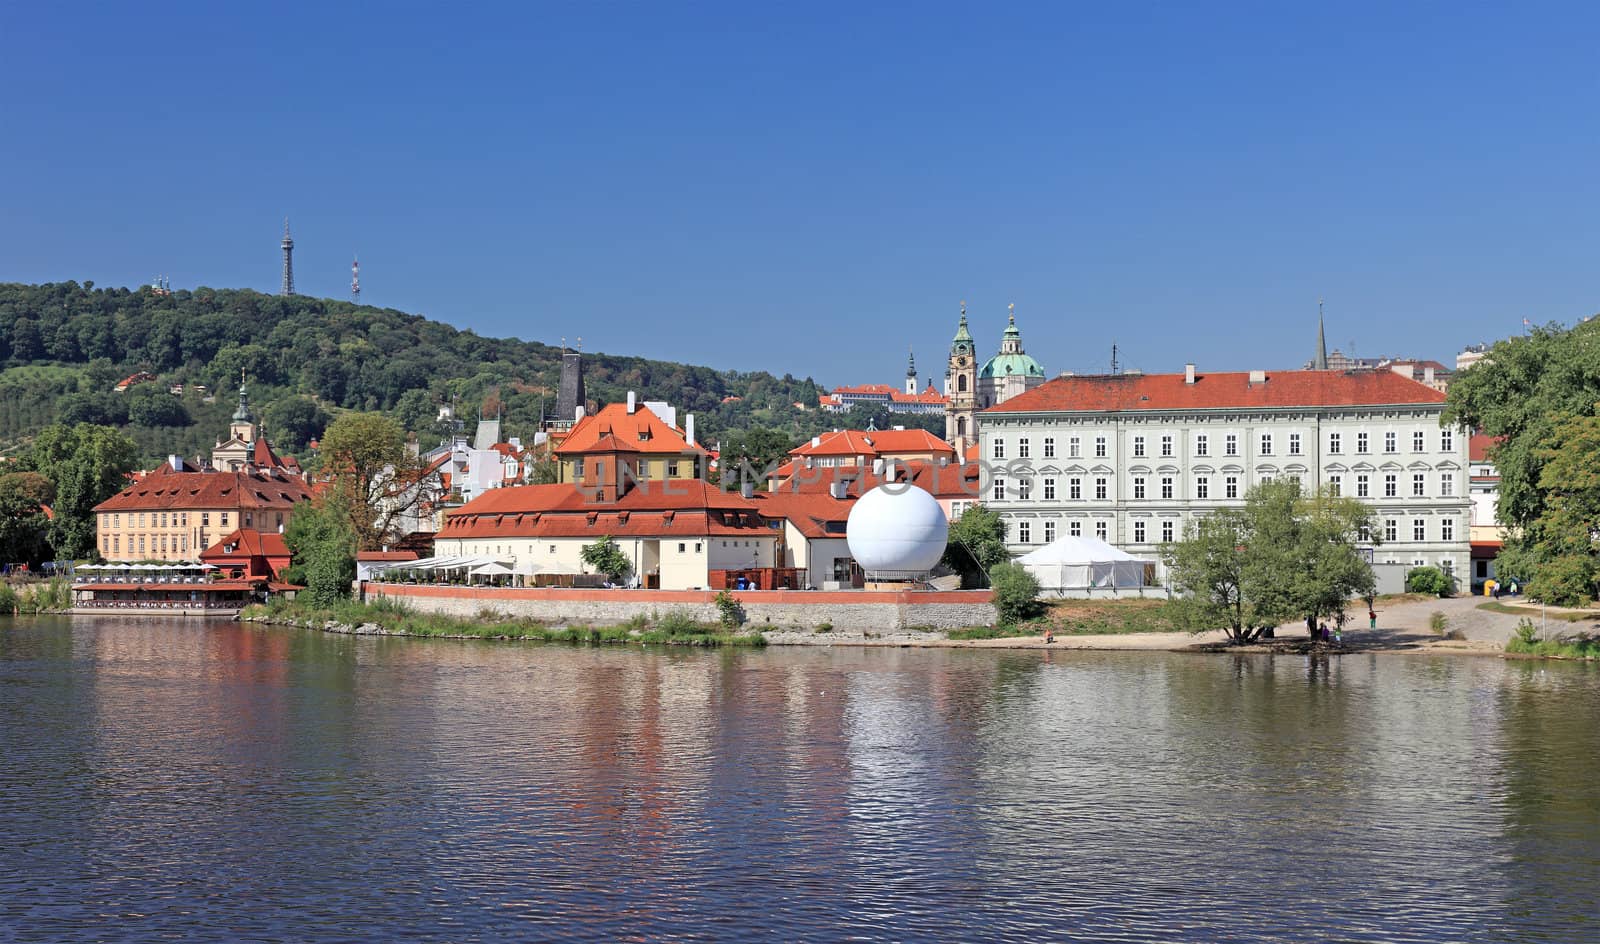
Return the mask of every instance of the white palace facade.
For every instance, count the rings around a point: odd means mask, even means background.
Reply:
[[[1245,491],[1258,482],[1287,475],[1308,488],[1327,485],[1369,504],[1375,511],[1380,538],[1372,552],[1374,562],[1440,566],[1465,579],[1469,569],[1470,495],[1467,435],[1440,424],[1445,394],[1391,371],[1315,371],[1196,373],[1191,364],[1183,374],[1059,377],[983,412],[978,434],[984,469],[981,500],[1007,521],[1009,549],[1020,554],[1065,535],[1095,536],[1149,560],[1158,560],[1161,543],[1182,537],[1187,522],[1218,508],[1241,505]]]

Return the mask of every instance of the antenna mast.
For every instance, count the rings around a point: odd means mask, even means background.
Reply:
[[[1116,343],[1113,343],[1112,347],[1110,368],[1112,376],[1120,374],[1118,359],[1118,347]]]
[[[359,264],[358,257],[353,257],[352,268],[351,293],[352,302],[359,303],[361,289],[359,279]]]

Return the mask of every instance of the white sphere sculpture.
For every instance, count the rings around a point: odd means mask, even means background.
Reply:
[[[859,499],[849,513],[846,528],[847,544],[854,559],[868,574],[906,576],[927,574],[938,562],[946,548],[949,527],[939,503],[926,490],[907,484],[877,486]]]

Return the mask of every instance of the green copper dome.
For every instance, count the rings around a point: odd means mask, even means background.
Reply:
[[[987,378],[1015,376],[1045,377],[1044,370],[1032,357],[1024,353],[1000,353],[989,359],[981,368],[980,377]]]

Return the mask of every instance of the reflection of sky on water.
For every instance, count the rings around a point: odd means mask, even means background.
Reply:
[[[22,622],[0,629],[0,682],[6,695],[0,738],[0,819],[9,842],[0,869],[0,928],[40,928],[39,940],[77,939],[110,925],[127,938],[205,927],[217,937],[478,940],[837,940],[852,934],[878,939],[1572,940],[1593,936],[1600,843],[1600,670],[1484,659],[1223,657],[1153,654],[868,650],[669,651],[351,638],[239,626],[110,619]]]

